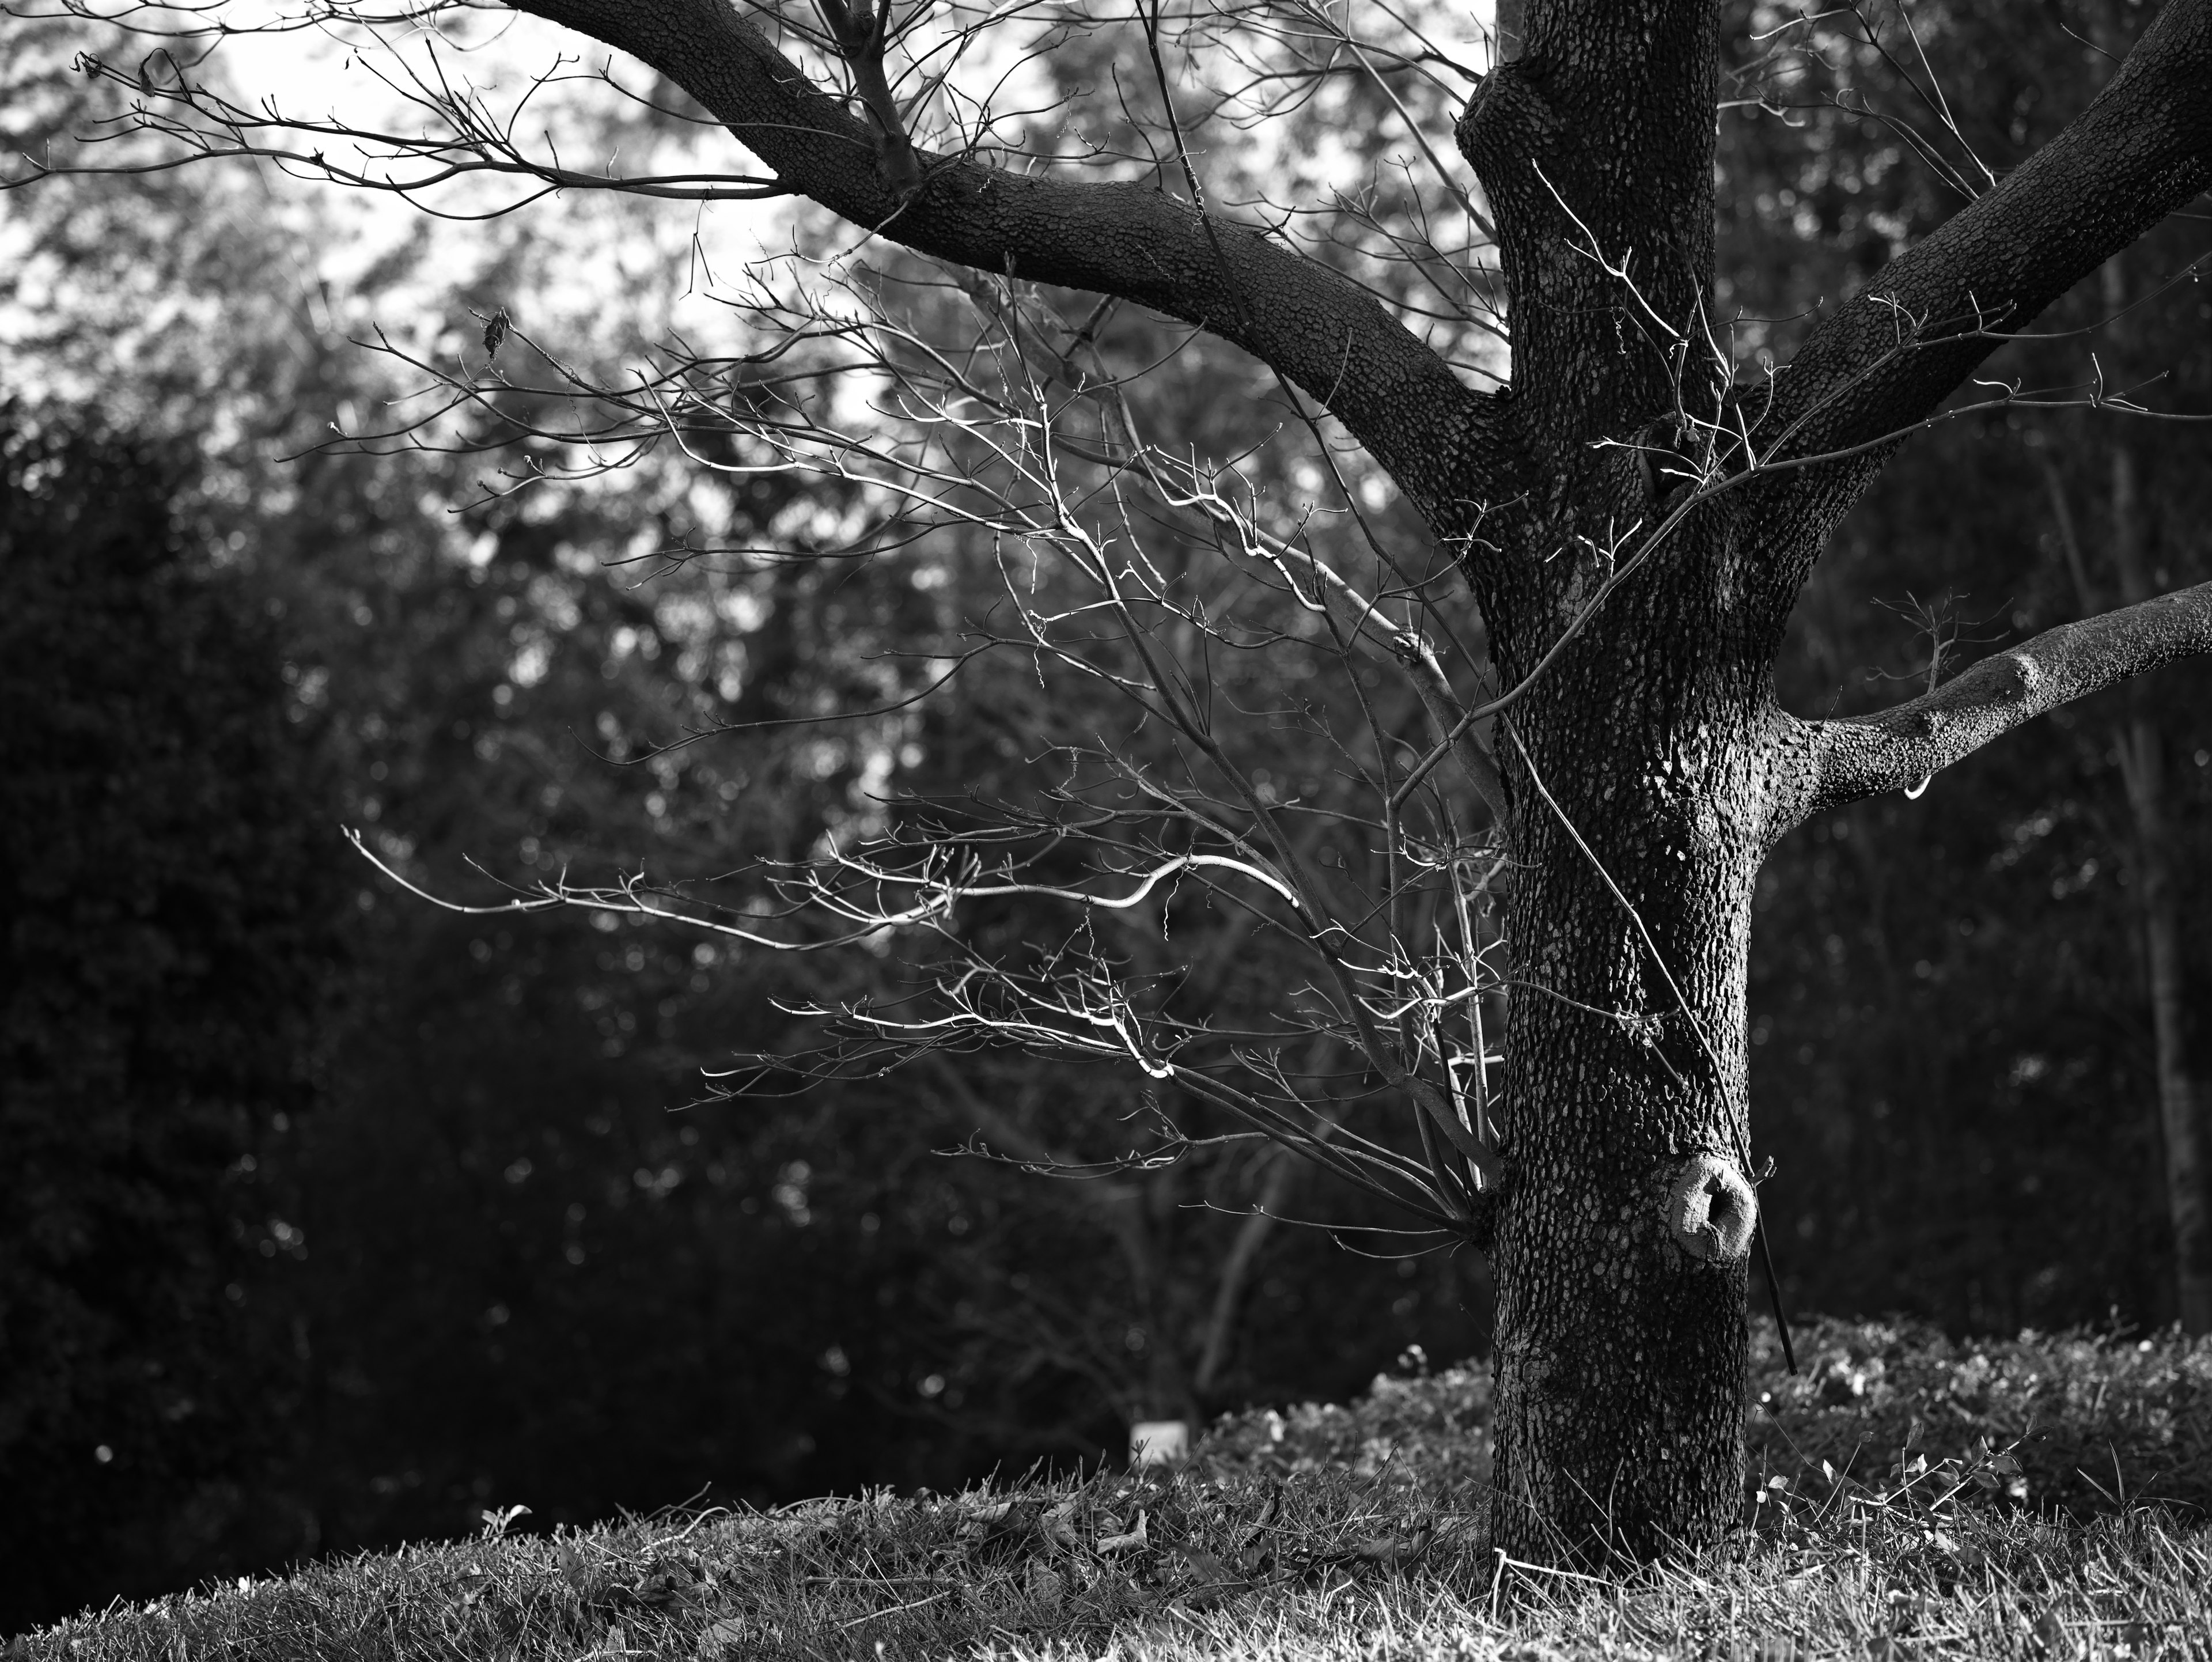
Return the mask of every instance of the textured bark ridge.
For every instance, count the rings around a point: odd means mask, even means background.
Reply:
[[[1540,709],[1516,716],[1505,763],[1518,798],[1513,849],[1526,877],[1510,907],[1517,983],[1508,1031],[1503,1144],[1519,1176],[1504,1204],[1493,1257],[1498,1287],[1495,1539],[1512,1552],[1607,1549],[1640,1557],[1713,1537],[1738,1504],[1747,1231],[1707,1238],[1715,1186],[1741,1211],[1748,1197],[1744,1001],[1750,903],[1765,828],[1757,789],[1746,788],[1741,754],[1758,737],[1730,701],[1680,686],[1685,704],[1601,686],[1607,654],[1593,651]]]
[[[1138,186],[1074,184],[925,153],[890,167],[878,125],[814,86],[726,0],[521,0],[529,10],[639,57],[688,89],[787,185],[857,223],[944,260],[1122,296],[1204,326],[1270,362],[1341,420],[1458,547],[1507,685],[1550,655],[1619,563],[1703,480],[1703,495],[1502,720],[1497,742],[1516,882],[1509,908],[1515,967],[1499,1133],[1515,1173],[1494,1221],[1498,1350],[1496,1543],[1517,1556],[1648,1555],[1714,1539],[1739,1504],[1752,1132],[1746,1085],[1745,995],[1750,900],[1759,861],[1778,837],[1820,807],[1917,782],[2023,720],[2179,654],[2212,649],[2212,588],[2148,600],[2021,644],[1899,710],[1854,721],[1799,722],[1773,705],[1771,667],[1790,609],[1829,532],[1904,431],[1928,417],[1992,349],[2212,178],[2212,0],[2170,0],[2104,93],[2057,140],[1840,307],[1778,374],[1738,381],[1711,328],[1717,0],[1528,0],[1517,56],[1489,75],[1460,121],[1459,144],[1493,209],[1513,317],[1510,394],[1476,394],[1357,286],[1243,226]]]

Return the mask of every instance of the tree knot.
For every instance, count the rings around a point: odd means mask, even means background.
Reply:
[[[1710,1152],[1691,1157],[1676,1173],[1664,1208],[1667,1227],[1676,1245],[1693,1258],[1723,1265],[1738,1263],[1747,1256],[1757,1215],[1757,1201],[1751,1184],[1733,1162]]]
[[[1536,75],[1527,59],[1515,59],[1499,65],[1481,79],[1455,125],[1455,139],[1462,153],[1494,192],[1504,184],[1508,163],[1550,147],[1561,134],[1562,125],[1534,83]]]

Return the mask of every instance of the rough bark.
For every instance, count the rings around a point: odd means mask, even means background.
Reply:
[[[1515,1554],[1613,1550],[1638,1558],[1714,1537],[1739,1500],[1746,1281],[1742,1237],[1718,1253],[1680,1225],[1674,1190],[1692,1164],[1712,1164],[1739,1179],[1748,1166],[1744,1001],[1751,899],[1766,819],[1753,758],[1763,737],[1745,691],[1647,651],[1624,667],[1595,652],[1559,675],[1539,708],[1515,715],[1506,767],[1520,796],[1512,852],[1524,879],[1512,897],[1508,926],[1517,953],[1500,1114],[1503,1148],[1516,1167],[1492,1257],[1498,1285],[1495,1542]],[[1634,632],[1650,644],[1711,623],[1678,592],[1638,620]]]
[[[1893,789],[1914,788],[1936,773],[2029,719],[2177,659],[2212,651],[2212,583],[2205,583],[2051,630],[2021,645],[1987,658],[1936,691],[1878,714],[1836,721],[1799,722],[1784,717],[1781,736],[1788,787],[1777,794],[1776,835],[1826,808]]]
[[[1770,673],[1783,622],[1830,528],[1874,474],[1890,435],[1925,417],[1998,342],[2203,184],[2212,135],[2208,9],[2174,7],[2103,96],[2049,151],[1891,268],[1826,324],[1771,389],[1717,387],[1701,335],[1710,279],[1711,12],[1693,3],[1571,7],[1531,5],[1522,57],[1493,73],[1461,123],[1461,145],[1491,195],[1513,301],[1514,391],[1535,473],[1528,496],[1484,527],[1519,558],[1469,569],[1507,685],[1517,681],[1667,504],[1668,478],[1636,454],[1687,451],[1710,399],[1757,401],[1753,444],[1722,465],[1775,471],[1689,515],[1657,564],[1628,581],[1515,712],[1498,753],[1512,796],[1517,990],[1509,1029],[1501,1146],[1517,1174],[1498,1223],[1497,1543],[1516,1552],[1654,1554],[1715,1536],[1739,1497],[1746,1234],[1682,1215],[1686,1182],[1726,1202],[1752,1171],[1743,1025],[1750,897],[1765,849],[1811,811],[1922,780],[2030,716],[2183,653],[2212,649],[2212,589],[2161,599],[2033,641],[1896,712],[1858,722],[1801,723],[1772,707]],[[1952,317],[1971,293],[1970,330]],[[1900,307],[1922,320],[1900,337]]]
[[[639,56],[690,92],[793,189],[912,248],[986,271],[1118,295],[1206,328],[1263,357],[1337,416],[1458,547],[1506,685],[1540,661],[1683,484],[1653,457],[1735,469],[1735,485],[1688,514],[1662,551],[1618,587],[1507,716],[1498,747],[1515,873],[1508,922],[1516,959],[1498,1123],[1513,1171],[1490,1242],[1498,1291],[1496,1544],[1519,1556],[1656,1553],[1712,1540],[1738,1505],[1751,1155],[1744,1024],[1749,904],[1759,862],[1776,837],[1816,809],[1916,782],[2027,718],[2183,653],[2212,649],[2212,586],[2148,601],[2039,636],[1897,710],[1852,721],[1799,722],[1773,706],[1771,670],[1788,611],[1832,525],[1871,478],[1894,435],[1928,417],[1998,342],[2202,186],[2212,165],[2212,0],[2172,0],[2103,94],[2056,142],[1841,306],[1773,380],[1739,387],[1711,339],[1716,0],[1530,0],[1518,22],[1519,52],[1490,74],[1461,120],[1458,141],[1493,205],[1513,321],[1510,393],[1475,394],[1357,288],[1236,223],[1139,185],[1079,185],[921,153],[911,189],[887,163],[879,128],[804,78],[742,15],[716,0],[524,0],[530,10]]]

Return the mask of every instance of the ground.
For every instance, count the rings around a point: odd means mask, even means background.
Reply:
[[[142,1662],[224,1658],[684,1659],[688,1662],[859,1658],[1338,1659],[2212,1657],[2212,1341],[2025,1335],[2014,1341],[1959,1342],[1896,1324],[1817,1322],[1796,1337],[1801,1373],[1785,1374],[1771,1331],[1754,1343],[1744,1525],[1718,1551],[1611,1579],[1526,1568],[1491,1550],[1482,1535],[1488,1376],[1479,1366],[1382,1377],[1355,1403],[1255,1410],[1218,1422],[1180,1470],[979,1486],[957,1495],[870,1494],[757,1513],[674,1513],[549,1537],[488,1523],[480,1537],[311,1566],[289,1577],[228,1584],[97,1614],[11,1641],[8,1656]]]

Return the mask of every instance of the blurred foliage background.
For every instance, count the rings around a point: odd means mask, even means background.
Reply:
[[[52,181],[0,198],[0,1160],[15,1179],[0,1247],[0,1627],[301,1556],[471,1529],[485,1507],[527,1504],[526,1528],[701,1498],[759,1501],[1118,1455],[1128,1420],[1344,1396],[1405,1351],[1479,1355],[1488,1325],[1486,1273],[1473,1256],[1373,1257],[1246,1211],[1385,1224],[1311,1173],[1242,1151],[1103,1184],[1060,1184],[947,1151],[975,1135],[1012,1154],[1124,1148],[1142,1083],[1000,1055],[814,1090],[711,1099],[701,1071],[810,1038],[778,1006],[896,983],[896,962],[763,956],[610,916],[459,917],[405,897],[345,846],[341,826],[444,893],[495,899],[489,873],[709,876],[885,823],[904,797],[1020,797],[1040,712],[1019,665],[984,662],[906,709],[990,598],[988,549],[881,561],[802,557],[839,544],[857,507],[769,475],[704,476],[662,459],[595,479],[502,491],[515,456],[326,444],[331,425],[376,429],[406,385],[375,339],[457,353],[495,307],[574,359],[610,362],[654,337],[696,287],[694,227],[634,199],[577,198],[458,228],[300,190],[271,174],[217,168]],[[2188,985],[2205,988],[2211,670],[2186,664],[2047,721],[1942,776],[1923,800],[1863,803],[1792,837],[1763,874],[1753,970],[1756,1136],[1779,1166],[1763,1198],[1789,1306],[1841,1315],[1896,1312],[1966,1334],[2173,1318],[2143,926],[2141,831],[2116,756],[2130,734],[2155,746]],[[2202,428],[2018,410],[1960,417],[1905,446],[1800,607],[1783,697],[1801,713],[1874,708],[1925,673],[1929,625],[1957,636],[1954,664],[2117,599],[2114,479],[2133,470],[2141,545],[2160,588],[2209,575]],[[1724,308],[1770,316],[1749,344],[1785,356],[1804,320],[1954,209],[1975,154],[2001,174],[2091,97],[2145,8],[1962,1],[1913,13],[1959,126],[1930,149],[1832,102],[1783,118],[1746,104],[1723,121]],[[2118,327],[2102,289],[2074,296],[1991,373],[2069,380],[2090,326],[2106,374],[2170,410],[2212,411],[2212,303],[2185,271],[2202,225],[2184,216],[2125,256]],[[1285,423],[1255,366],[1200,342],[1147,387],[1152,420],[1224,451]],[[95,40],[54,24],[0,70],[6,148],[21,153],[102,113],[69,59]],[[1194,915],[1179,941],[1224,1009],[1283,975],[1224,918]],[[594,116],[629,155],[699,140],[640,105]],[[1900,61],[1864,52],[1850,80],[1875,108],[1919,108]],[[1726,35],[1747,77],[1777,12],[1746,8]],[[1387,161],[1383,123],[1334,107],[1290,119],[1333,123]],[[1066,922],[1013,908],[977,926],[1030,941]]]

